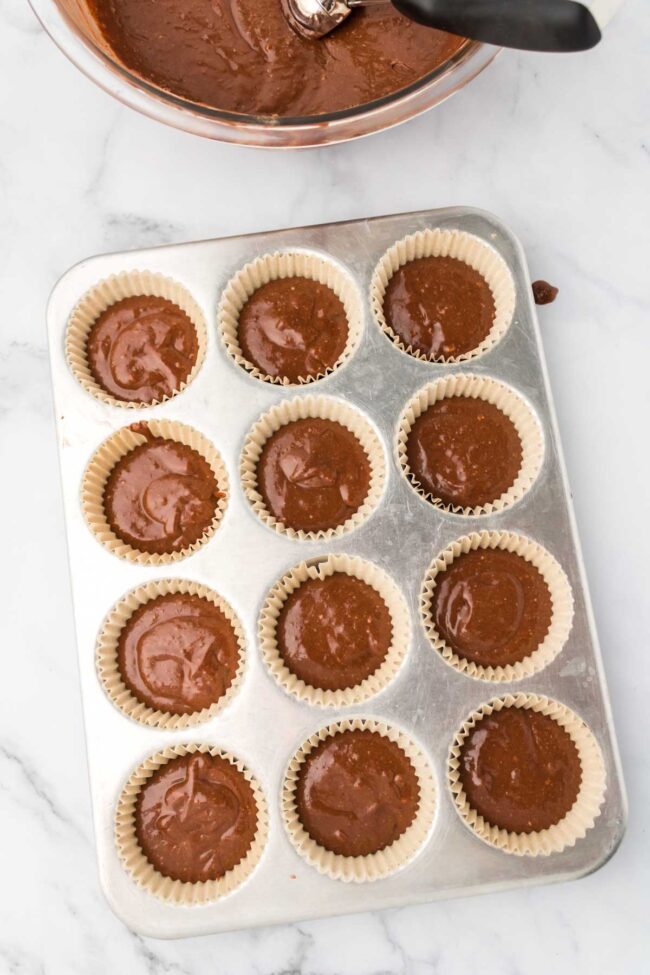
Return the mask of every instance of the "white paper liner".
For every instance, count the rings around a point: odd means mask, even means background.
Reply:
[[[500,341],[510,326],[514,312],[516,296],[512,275],[506,263],[493,247],[480,238],[462,231],[436,228],[423,230],[406,237],[393,245],[381,258],[373,274],[370,289],[370,302],[375,319],[384,333],[404,352],[416,358],[431,362],[456,363],[479,357],[492,348]],[[389,281],[398,269],[411,261],[427,257],[448,257],[463,261],[481,275],[489,286],[494,301],[495,311],[493,322],[489,332],[475,348],[459,355],[445,356],[432,354],[428,355],[406,343],[393,330],[386,320],[384,312],[384,298]]]
[[[446,511],[467,516],[475,516],[499,512],[511,506],[521,499],[533,484],[539,473],[544,458],[544,443],[541,428],[532,410],[512,388],[503,383],[489,377],[470,374],[455,374],[437,380],[421,388],[407,404],[399,420],[395,447],[398,463],[410,484],[425,500]],[[451,396],[462,396],[483,400],[499,408],[512,422],[521,440],[522,458],[520,469],[511,487],[492,502],[471,507],[448,504],[438,498],[434,498],[417,480],[410,469],[407,453],[408,436],[417,418],[436,402]]]
[[[279,403],[260,417],[248,433],[243,447],[240,464],[241,480],[244,492],[253,510],[264,524],[278,532],[298,540],[315,540],[336,537],[355,529],[375,510],[381,495],[385,479],[385,462],[380,440],[368,421],[357,411],[342,401],[322,396],[305,396]],[[367,454],[370,466],[370,482],[367,496],[360,508],[342,524],[331,529],[315,531],[295,530],[276,519],[266,506],[257,484],[257,465],[265,443],[272,434],[291,421],[308,418],[328,419],[340,423],[356,436]]]
[[[218,309],[218,327],[224,345],[234,361],[256,379],[283,386],[298,386],[317,381],[330,374],[348,360],[357,348],[361,336],[363,324],[363,308],[357,288],[347,273],[332,261],[312,253],[301,251],[289,251],[266,254],[249,263],[232,278],[223,292]],[[290,277],[301,277],[316,281],[328,287],[338,296],[344,307],[348,324],[348,335],[344,350],[333,365],[317,375],[301,377],[295,382],[284,376],[269,376],[246,358],[239,344],[238,331],[239,316],[245,304],[255,291],[271,281]]]
[[[312,705],[326,707],[344,707],[361,704],[380,692],[393,680],[400,668],[408,649],[411,632],[409,614],[403,597],[393,580],[374,563],[344,554],[339,554],[303,562],[295,566],[274,585],[266,598],[259,620],[259,642],[264,661],[273,677],[287,693]],[[291,671],[280,654],[276,637],[277,620],[287,597],[309,579],[324,579],[336,572],[343,572],[365,582],[381,595],[390,613],[392,624],[392,641],[385,658],[376,671],[360,683],[348,688],[336,690],[317,688],[306,683]]]
[[[419,747],[401,730],[378,719],[357,717],[350,717],[320,729],[302,744],[291,760],[285,774],[282,792],[282,812],[286,830],[292,843],[300,855],[319,872],[337,880],[360,883],[378,880],[391,874],[407,864],[416,856],[427,839],[432,827],[436,805],[435,784],[430,766]],[[346,730],[365,730],[381,734],[397,744],[409,758],[416,772],[420,790],[419,805],[413,822],[395,842],[377,853],[354,857],[336,854],[323,848],[311,838],[299,820],[295,798],[300,766],[314,747],[327,738]]]
[[[96,662],[99,678],[109,698],[125,715],[142,724],[167,730],[174,730],[194,726],[207,721],[223,710],[236,694],[241,686],[245,664],[246,640],[240,620],[228,602],[214,591],[199,583],[181,579],[165,579],[149,582],[132,590],[115,604],[104,621],[96,646]],[[218,608],[232,625],[239,647],[239,660],[236,672],[231,683],[222,696],[209,707],[192,713],[177,714],[160,710],[147,705],[137,698],[124,682],[118,663],[118,646],[122,630],[137,609],[160,596],[185,594],[203,598]]]
[[[72,372],[81,386],[95,398],[112,406],[134,409],[153,406],[179,394],[197,375],[203,363],[207,344],[207,332],[204,314],[195,300],[186,288],[174,280],[150,271],[131,271],[113,275],[101,281],[83,296],[74,309],[68,321],[65,340],[65,355]],[[153,296],[167,299],[175,304],[188,315],[196,330],[198,345],[196,361],[188,377],[171,395],[150,402],[126,401],[116,398],[104,389],[93,376],[87,359],[86,344],[90,330],[100,315],[109,307],[122,299],[140,296]]]
[[[268,834],[268,810],[266,800],[257,780],[246,766],[234,756],[216,747],[200,744],[191,743],[167,747],[148,758],[132,772],[118,799],[115,821],[115,836],[118,853],[124,867],[136,883],[158,898],[179,905],[187,906],[204,904],[220,899],[242,884],[250,875],[258,863],[264,850]],[[193,883],[174,880],[159,873],[146,857],[139,845],[135,829],[135,808],[138,794],[141,788],[154,772],[173,758],[196,753],[208,754],[226,759],[240,771],[251,785],[257,806],[257,832],[249,849],[242,861],[218,879]]]
[[[509,682],[531,676],[545,668],[562,650],[570,633],[573,617],[573,600],[569,581],[556,559],[544,548],[527,537],[504,531],[483,531],[459,537],[438,554],[429,568],[423,581],[420,599],[421,612],[426,632],[432,646],[450,666],[469,677],[498,682]],[[456,654],[437,631],[431,610],[434,591],[440,574],[445,572],[457,557],[476,549],[500,549],[517,554],[536,567],[547,585],[551,600],[551,622],[547,634],[534,652],[516,663],[496,666],[485,666]]]
[[[461,819],[480,839],[502,851],[519,856],[544,856],[560,852],[583,838],[599,816],[606,789],[606,774],[602,754],[593,734],[583,720],[561,703],[535,694],[518,693],[514,695],[509,694],[486,703],[469,715],[454,738],[448,758],[448,780],[454,802]],[[488,823],[469,803],[460,781],[460,757],[462,746],[469,733],[483,717],[501,709],[513,706],[537,711],[556,720],[570,736],[578,751],[582,774],[582,779],[578,795],[572,808],[557,824],[538,832],[516,834]]]
[[[152,436],[166,438],[183,444],[197,451],[209,464],[217,480],[218,490],[223,494],[218,500],[212,522],[201,538],[186,548],[172,553],[148,553],[137,549],[117,536],[111,528],[106,516],[103,499],[105,486],[109,476],[116,463],[133,449],[146,442],[147,438],[128,427],[121,428],[103,442],[91,458],[84,473],[81,490],[81,504],[88,526],[100,543],[115,555],[128,561],[143,565],[163,565],[178,561],[190,555],[208,541],[216,530],[227,507],[229,488],[227,471],[219,454],[210,441],[192,427],[165,419],[153,419],[145,421]]]

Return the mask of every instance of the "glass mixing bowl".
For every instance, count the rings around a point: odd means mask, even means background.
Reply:
[[[104,41],[83,0],[30,0],[31,6],[44,28],[64,54],[93,81],[125,104],[153,118],[191,133],[234,144],[272,148],[310,147],[346,141],[376,132],[409,119],[436,105],[464,86],[489,64],[498,52],[497,48],[468,41],[447,61],[409,87],[370,103],[330,114],[304,118],[281,118],[230,113],[191,102],[151,85],[118,62]]]

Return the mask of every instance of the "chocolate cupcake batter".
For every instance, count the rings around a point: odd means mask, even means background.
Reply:
[[[374,673],[384,661],[392,640],[392,619],[384,600],[374,588],[362,580],[339,571],[323,578],[306,580],[286,598],[277,622],[277,638],[280,654],[288,668],[308,685],[328,690],[336,690],[353,687]]]
[[[348,334],[347,318],[343,304],[331,288],[319,282],[300,277],[289,277],[268,282],[253,293],[244,306],[239,316],[238,333],[239,344],[245,358],[268,376],[285,378],[293,382],[323,374],[337,362],[345,347]]]
[[[503,666],[521,661],[537,649],[548,632],[553,614],[549,589],[539,570],[520,555],[500,549],[476,549],[457,557],[446,570],[438,574],[432,596],[431,612],[438,633],[457,655],[483,666]]]
[[[362,730],[352,730],[338,733],[324,740],[311,751],[300,768],[296,792],[298,816],[306,832],[324,849],[343,856],[362,856],[375,853],[391,845],[409,828],[416,816],[420,794],[418,779],[411,761],[398,745],[379,733]]]
[[[495,306],[491,290],[483,276],[463,261],[454,258],[430,256],[411,261],[399,268],[389,280],[384,297],[383,308],[386,322],[404,344],[430,358],[443,359],[467,353],[475,349],[488,334],[494,322]]]
[[[291,421],[270,436],[264,445],[257,466],[258,487],[267,508],[278,521],[295,530],[311,531],[328,530],[341,525],[359,509],[367,496],[370,484],[370,463],[365,450],[355,435],[340,423],[328,419],[310,418]]]
[[[174,880],[192,883],[218,879],[238,864],[247,855],[257,831],[257,806],[252,787],[243,774],[227,760],[219,756],[196,753],[172,759],[153,773],[141,788],[135,806],[135,826],[138,843],[146,857],[159,873]]]
[[[451,396],[436,402],[415,420],[407,440],[407,457],[412,475],[432,497],[445,503],[465,507],[479,506],[495,501],[512,486],[519,472],[522,461],[522,445],[514,424],[499,408],[485,401],[462,396]]]
[[[582,775],[577,747],[567,732],[551,717],[529,709],[509,707],[482,718],[462,745],[460,760],[460,780],[470,805],[489,823],[514,833],[529,833],[543,830],[559,822],[573,806],[579,793]]]
[[[188,378],[196,362],[198,351],[198,341],[195,327],[186,313],[168,299],[152,296],[136,296],[123,299],[110,306],[96,320],[89,333],[86,346],[88,364],[93,377],[102,388],[119,400],[152,403],[172,395]]]
[[[159,554],[171,553],[187,548],[200,539],[212,522],[221,493],[211,466],[197,451],[181,443],[160,437],[150,437],[148,441],[134,448],[116,463],[107,480],[104,492],[104,505],[108,523],[118,537],[140,551]]]
[[[110,49],[131,71],[153,84],[189,100],[223,110],[245,114],[279,116],[313,116],[367,103],[410,85],[447,61],[465,42],[460,38],[417,25],[398,13],[392,6],[356,11],[338,30],[319,41],[301,39],[289,26],[277,0],[87,0]]]
[[[124,683],[137,699],[149,707],[176,715],[190,714],[210,707],[222,697],[232,683],[237,671],[239,659],[239,644],[232,625],[220,608],[208,599],[191,594],[175,593],[158,596],[139,607],[127,621],[121,632],[118,645],[118,666]]]

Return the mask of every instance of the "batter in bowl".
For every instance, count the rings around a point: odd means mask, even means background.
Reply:
[[[464,39],[415,24],[389,5],[356,10],[340,28],[321,40],[304,40],[290,28],[282,11],[280,0],[87,0],[110,50],[129,70],[153,84],[183,98],[221,110],[250,115],[301,117],[322,115],[362,105],[401,90],[438,68],[462,47]]]

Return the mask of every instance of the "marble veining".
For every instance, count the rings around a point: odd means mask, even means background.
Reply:
[[[2,510],[3,674],[0,693],[0,972],[9,975],[105,975],[122,972],[158,975],[438,975],[520,975],[621,972],[639,975],[650,965],[647,913],[650,867],[645,811],[650,803],[647,738],[649,604],[648,525],[643,512],[650,470],[647,448],[649,320],[647,256],[649,149],[647,66],[650,26],[646,0],[627,0],[599,49],[573,57],[505,53],[468,88],[436,110],[400,128],[353,144],[296,154],[261,152],[208,143],[161,126],[124,108],[87,82],[44,36],[26,3],[0,0],[0,56],[5,82],[0,88],[0,276],[3,299],[0,347],[0,441]],[[54,280],[71,264],[94,252],[453,204],[479,205],[500,215],[522,239],[533,272],[561,288],[557,302],[539,312],[628,786],[631,812],[627,836],[615,858],[597,874],[576,883],[181,942],[154,942],[132,934],[114,918],[100,891],[96,873],[45,340],[44,307]]]

